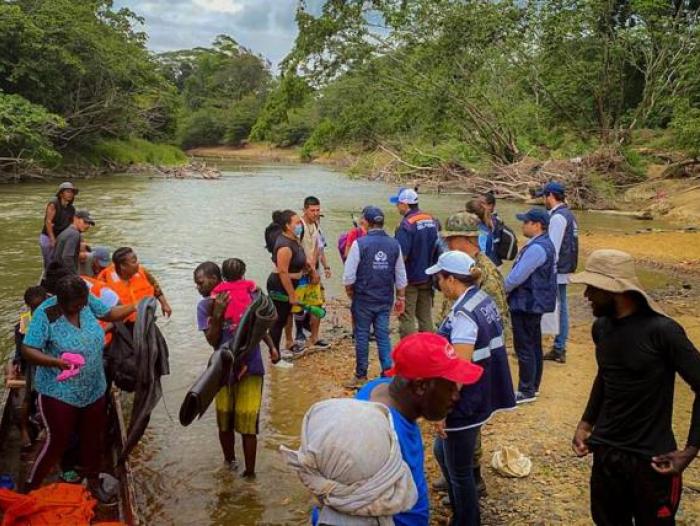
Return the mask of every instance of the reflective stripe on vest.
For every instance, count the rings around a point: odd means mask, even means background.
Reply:
[[[502,336],[498,336],[490,340],[489,345],[478,349],[475,349],[472,356],[472,361],[477,362],[489,358],[491,355],[491,351],[495,350],[500,347],[504,347],[504,341]]]

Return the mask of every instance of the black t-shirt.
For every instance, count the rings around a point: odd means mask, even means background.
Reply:
[[[272,254],[272,260],[277,266],[277,256],[278,252],[281,248],[286,247],[290,249],[292,253],[292,258],[290,259],[288,272],[293,274],[301,272],[305,267],[307,260],[304,250],[300,243],[283,235],[280,235],[275,242],[274,248]]]
[[[621,319],[600,318],[593,324],[592,334],[596,349],[596,358],[599,370],[593,385],[589,401],[582,419],[594,425],[590,441],[591,445],[608,445],[646,456],[651,456],[672,451],[677,448],[672,428],[674,385],[677,371],[696,393],[687,445],[700,446],[700,354],[689,340],[681,326],[673,320],[646,310]]]

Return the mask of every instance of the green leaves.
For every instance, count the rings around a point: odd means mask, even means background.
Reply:
[[[33,104],[22,97],[17,95],[8,95],[0,92],[0,167],[35,161],[48,163],[60,160],[60,155],[53,147],[51,139],[59,129],[65,126],[64,120],[57,115],[49,113],[41,106]]]

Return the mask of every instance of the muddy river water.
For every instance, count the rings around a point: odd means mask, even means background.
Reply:
[[[300,208],[305,195],[319,196],[324,211],[323,227],[328,239],[328,253],[335,276],[326,284],[330,296],[340,295],[340,261],[335,246],[339,234],[350,227],[350,217],[368,203],[384,207],[390,231],[399,218],[386,199],[395,189],[384,184],[354,180],[325,168],[314,166],[246,166],[222,165],[225,177],[215,181],[158,179],[141,176],[114,176],[77,182],[81,190],[76,205],[90,210],[98,224],[86,235],[88,242],[116,247],[127,245],[134,247],[145,265],[158,277],[174,311],[172,319],[159,321],[170,348],[171,375],[163,379],[164,399],[155,410],[149,429],[133,457],[140,509],[147,524],[306,524],[310,499],[294,476],[283,468],[276,451],[280,444],[295,445],[302,415],[311,403],[324,395],[325,379],[293,368],[267,368],[256,481],[247,481],[224,467],[216,435],[216,425],[213,410],[187,428],[181,427],[176,417],[184,393],[205,365],[210,351],[203,337],[195,329],[195,307],[198,297],[192,281],[192,270],[201,261],[239,257],[247,261],[248,277],[264,285],[271,263],[263,245],[263,232],[275,208]],[[43,209],[57,184],[42,182],[0,186],[0,355],[11,349],[11,328],[16,319],[24,288],[37,282],[41,265],[37,240],[43,217]],[[580,213],[581,230],[629,230],[640,228],[640,223],[629,218]],[[462,209],[465,196],[425,196],[421,199],[422,207],[444,219],[450,211]],[[516,228],[513,213],[527,207],[499,202],[499,210],[506,221]]]

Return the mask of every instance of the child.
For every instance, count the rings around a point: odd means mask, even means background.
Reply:
[[[211,292],[211,297],[214,298],[221,293],[228,293],[228,303],[224,315],[225,324],[230,326],[234,333],[245,311],[252,301],[252,294],[256,290],[257,286],[254,281],[244,279],[246,268],[245,262],[237,258],[232,258],[224,261],[222,265],[222,273],[224,281],[218,284]]]
[[[227,385],[221,388],[216,397],[217,424],[219,429],[219,438],[226,463],[234,470],[238,465],[235,457],[235,432],[241,433],[245,463],[244,476],[252,477],[255,473],[259,413],[262,401],[263,378],[265,373],[259,345],[248,354],[241,369],[232,374]],[[256,283],[244,279],[246,267],[241,259],[233,258],[223,262],[221,273],[216,263],[208,262],[201,265],[195,270],[194,278],[200,293],[204,296],[197,308],[198,328],[205,333],[208,342],[216,349],[232,338],[243,314],[252,301]],[[272,363],[279,361],[279,354],[267,334],[263,340],[269,346]],[[226,281],[221,281],[222,274]]]
[[[22,344],[33,313],[48,297],[48,293],[43,287],[35,286],[26,289],[24,295],[25,307],[20,311],[19,322],[14,326],[15,352],[7,379],[14,379],[24,374],[26,384],[24,398],[22,402],[20,416],[20,429],[22,449],[27,450],[31,447],[32,443],[29,426],[33,405],[32,384],[33,368],[22,358],[21,351]]]

